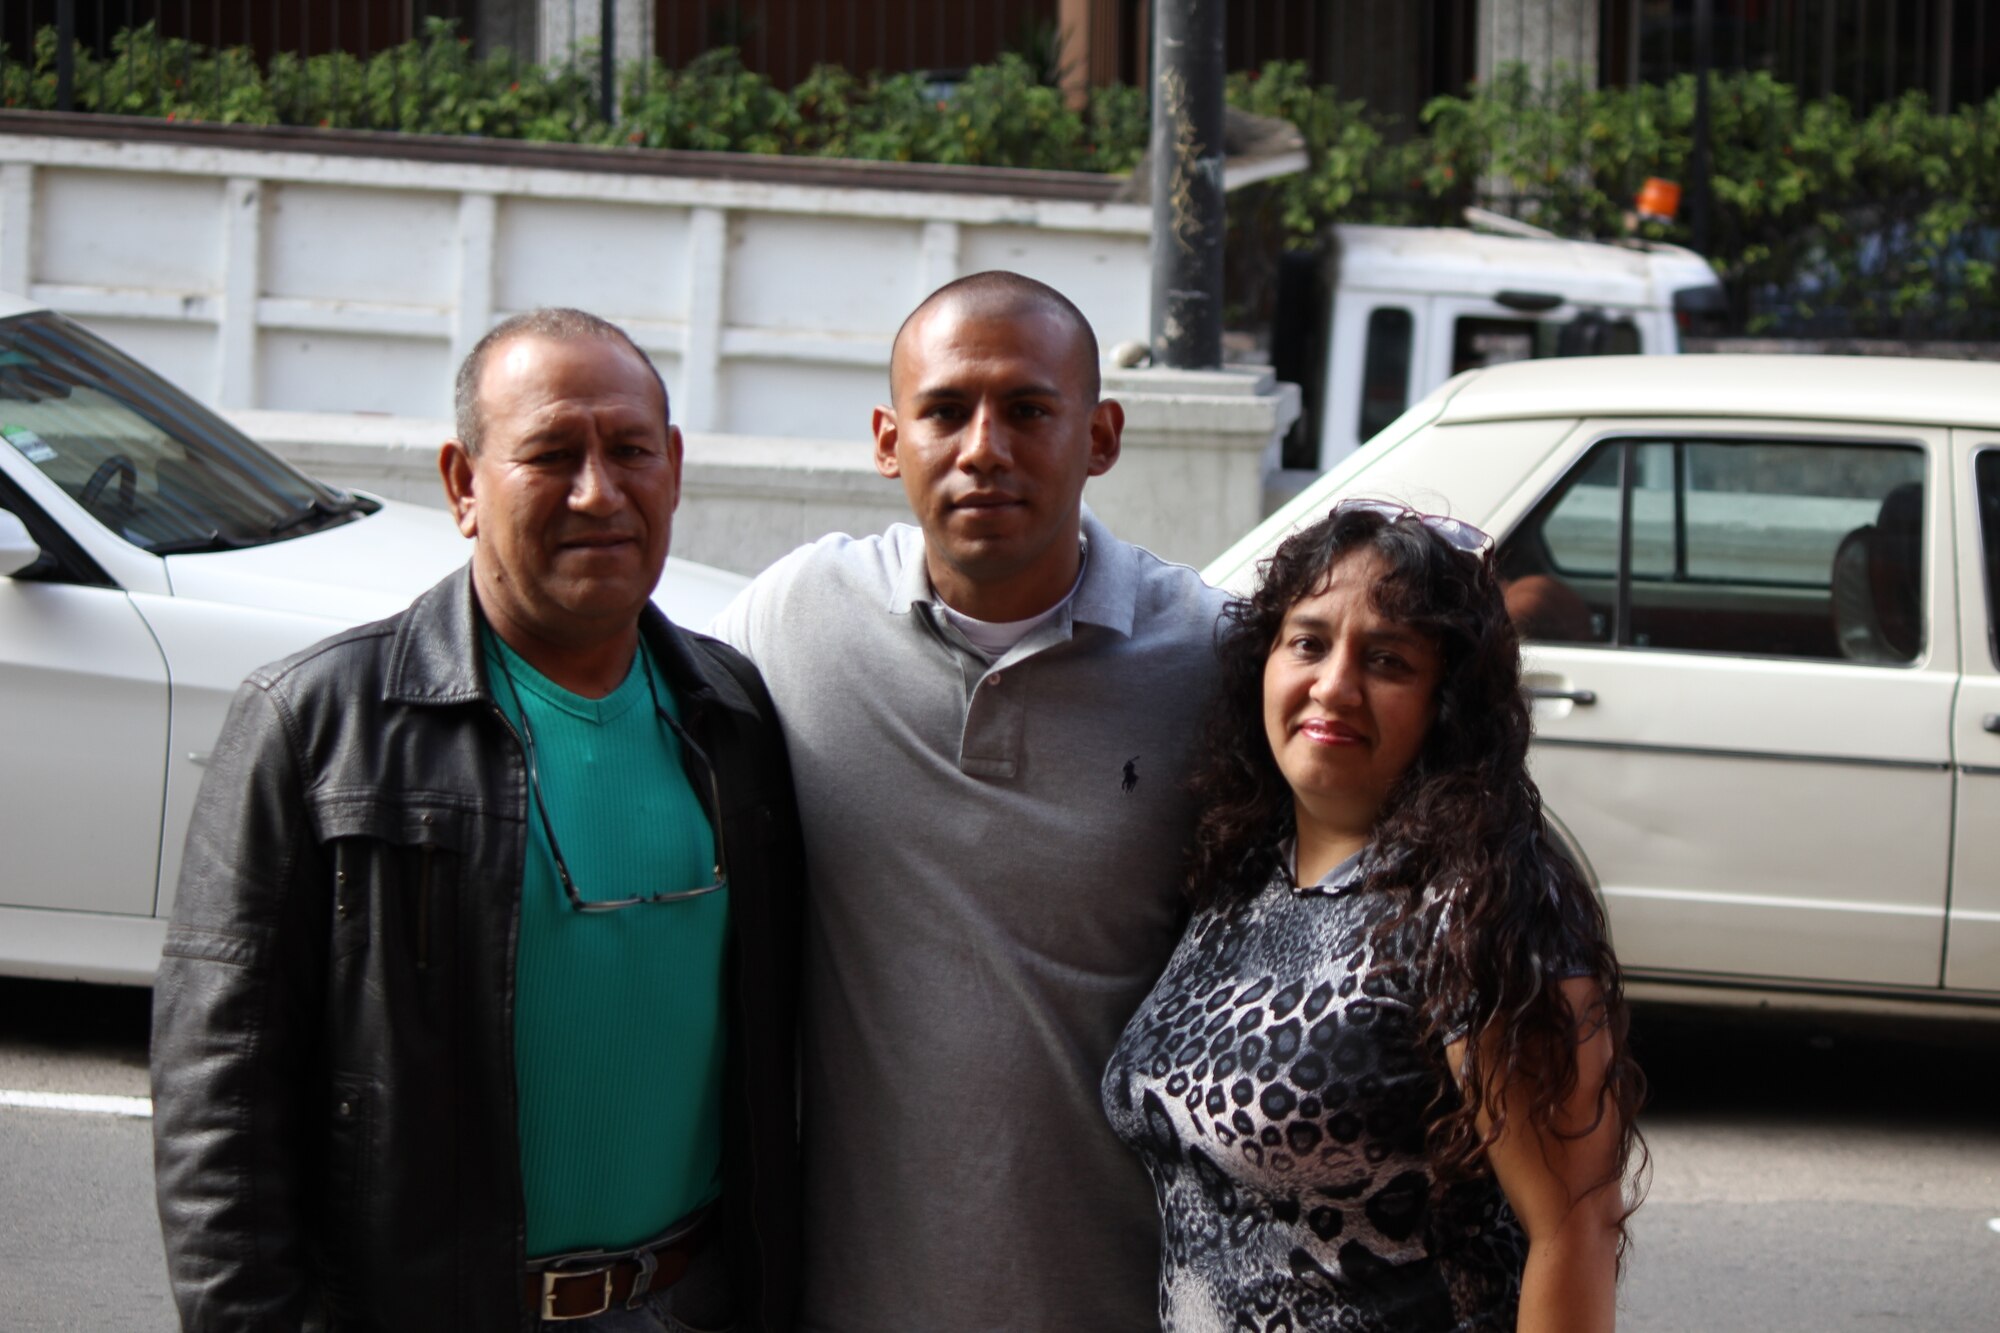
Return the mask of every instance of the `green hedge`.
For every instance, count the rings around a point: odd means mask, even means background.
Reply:
[[[1747,331],[1823,324],[1827,331],[1945,336],[2000,331],[2000,96],[1939,116],[1916,91],[1859,115],[1840,99],[1808,100],[1763,72],[1716,76],[1711,86],[1711,257],[1728,282]],[[1266,198],[1239,209],[1238,223],[1281,232],[1290,244],[1308,244],[1330,219],[1449,224],[1470,202],[1494,205],[1567,235],[1691,240],[1689,194],[1676,224],[1629,223],[1625,213],[1646,176],[1691,182],[1695,115],[1694,77],[1631,89],[1594,89],[1572,79],[1538,89],[1518,66],[1466,97],[1439,97],[1422,110],[1421,133],[1396,138],[1396,126],[1327,88],[1309,86],[1299,65],[1277,65],[1231,79],[1231,100],[1247,109],[1290,119],[1305,132],[1313,162],[1308,172],[1273,183]]]
[[[446,22],[431,20],[423,37],[372,57],[279,55],[262,68],[245,49],[212,50],[140,28],[116,36],[108,59],[78,50],[74,82],[77,109],[229,124],[335,126],[565,142],[1111,172],[1131,171],[1147,141],[1147,106],[1141,90],[1108,86],[1074,112],[1033,61],[1012,53],[945,86],[912,74],[859,76],[824,65],[789,91],[746,69],[734,50],[717,49],[676,70],[654,61],[627,69],[619,122],[601,119],[591,78],[581,67],[524,65],[501,52],[481,58]],[[1719,75],[1712,86],[1713,258],[1731,285],[1745,327],[1825,319],[1849,332],[1946,332],[1957,325],[2000,326],[2000,97],[1938,116],[1916,92],[1858,115],[1841,100],[1809,100],[1763,73]],[[1626,235],[1628,203],[1646,175],[1690,180],[1695,102],[1692,77],[1634,89],[1596,89],[1570,79],[1540,88],[1518,67],[1464,97],[1437,98],[1407,127],[1307,80],[1301,64],[1276,63],[1229,79],[1231,103],[1296,123],[1309,144],[1309,170],[1251,190],[1231,203],[1237,248],[1310,244],[1330,220],[1451,223],[1468,202],[1494,204],[1567,235]],[[30,59],[0,51],[0,105],[52,109],[55,101],[55,37],[45,28]],[[1642,224],[1639,235],[1687,242],[1688,209],[1676,225]]]
[[[858,76],[823,65],[789,92],[745,68],[734,49],[718,48],[675,70],[655,60],[627,67],[618,124],[601,117],[590,62],[544,66],[524,64],[502,50],[482,57],[443,20],[429,20],[425,36],[363,60],[345,53],[276,56],[263,69],[242,47],[217,50],[157,34],[150,25],[117,34],[108,59],[77,50],[73,80],[75,110],[225,124],[342,127],[560,142],[1109,172],[1130,171],[1148,133],[1145,97],[1137,89],[1100,89],[1080,114],[1067,108],[1059,91],[1043,85],[1029,59],[1012,53],[943,89],[914,74]],[[0,50],[0,106],[53,110],[56,105],[56,40],[53,28],[39,32],[31,60]]]

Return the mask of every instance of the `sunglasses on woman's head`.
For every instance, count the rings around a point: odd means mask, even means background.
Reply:
[[[1473,554],[1481,554],[1494,544],[1492,537],[1474,525],[1446,516],[1426,513],[1396,502],[1367,498],[1350,498],[1336,502],[1328,517],[1354,512],[1374,514],[1392,522],[1408,517],[1413,518],[1457,550]]]

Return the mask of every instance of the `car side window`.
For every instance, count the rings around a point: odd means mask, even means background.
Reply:
[[[1526,640],[1897,664],[1915,660],[1924,645],[1923,580],[1924,454],[1913,447],[1805,442],[1645,439],[1608,441],[1595,447],[1502,547],[1499,561],[1510,610]]]
[[[1507,608],[1523,638],[1535,642],[1610,643],[1618,585],[1622,449],[1602,446],[1592,451],[1530,519],[1506,541],[1499,556]]]
[[[1989,650],[1996,667],[2000,667],[2000,449],[1988,449],[1976,455],[1974,462],[1975,487],[1983,552],[1984,578],[1987,599]]]
[[[1638,329],[1630,318],[1610,317],[1597,310],[1586,310],[1566,321],[1466,316],[1458,318],[1453,325],[1452,373],[1517,361],[1555,357],[1636,354],[1642,350]]]
[[[1549,353],[1537,351],[1538,323],[1532,320],[1466,316],[1456,320],[1453,333],[1452,371],[1455,375],[1471,369],[1531,359]]]
[[[1401,415],[1407,407],[1414,331],[1413,317],[1407,309],[1384,306],[1370,312],[1367,327],[1358,438],[1366,442]]]

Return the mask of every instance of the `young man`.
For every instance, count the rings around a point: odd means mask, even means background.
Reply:
[[[1117,1035],[1168,957],[1180,925],[1179,860],[1193,823],[1182,776],[1213,676],[1212,628],[1221,600],[1193,574],[1118,540],[1080,506],[1085,482],[1117,462],[1123,409],[1100,398],[1095,337],[1076,307],[1050,288],[1012,273],[984,273],[946,285],[911,314],[894,342],[890,405],[874,410],[877,469],[902,481],[918,522],[863,541],[831,536],[778,562],[727,611],[716,631],[757,662],[772,690],[795,767],[812,889],[808,904],[803,1106],[807,1176],[805,1326],[868,1333],[889,1329],[1156,1330],[1159,1222],[1143,1170],[1112,1136],[1098,1107],[1099,1078]]]
[[[158,1197],[174,1294],[188,1330],[589,1328],[633,1310],[700,1328],[789,1329],[797,1269],[793,1066],[800,872],[794,805],[781,737],[754,671],[723,644],[678,630],[651,604],[678,505],[681,449],[657,372],[620,330],[581,312],[554,310],[509,319],[475,347],[458,377],[458,438],[443,447],[440,466],[454,517],[473,544],[472,562],[392,619],[346,632],[252,675],[238,695],[201,792],[156,990],[152,1057]]]

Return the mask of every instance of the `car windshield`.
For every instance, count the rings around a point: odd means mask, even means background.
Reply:
[[[265,544],[347,521],[365,508],[362,500],[313,481],[230,426],[210,410],[77,324],[53,313],[39,312],[0,322],[0,439],[48,476],[98,521],[125,540],[156,554],[225,550]]]

